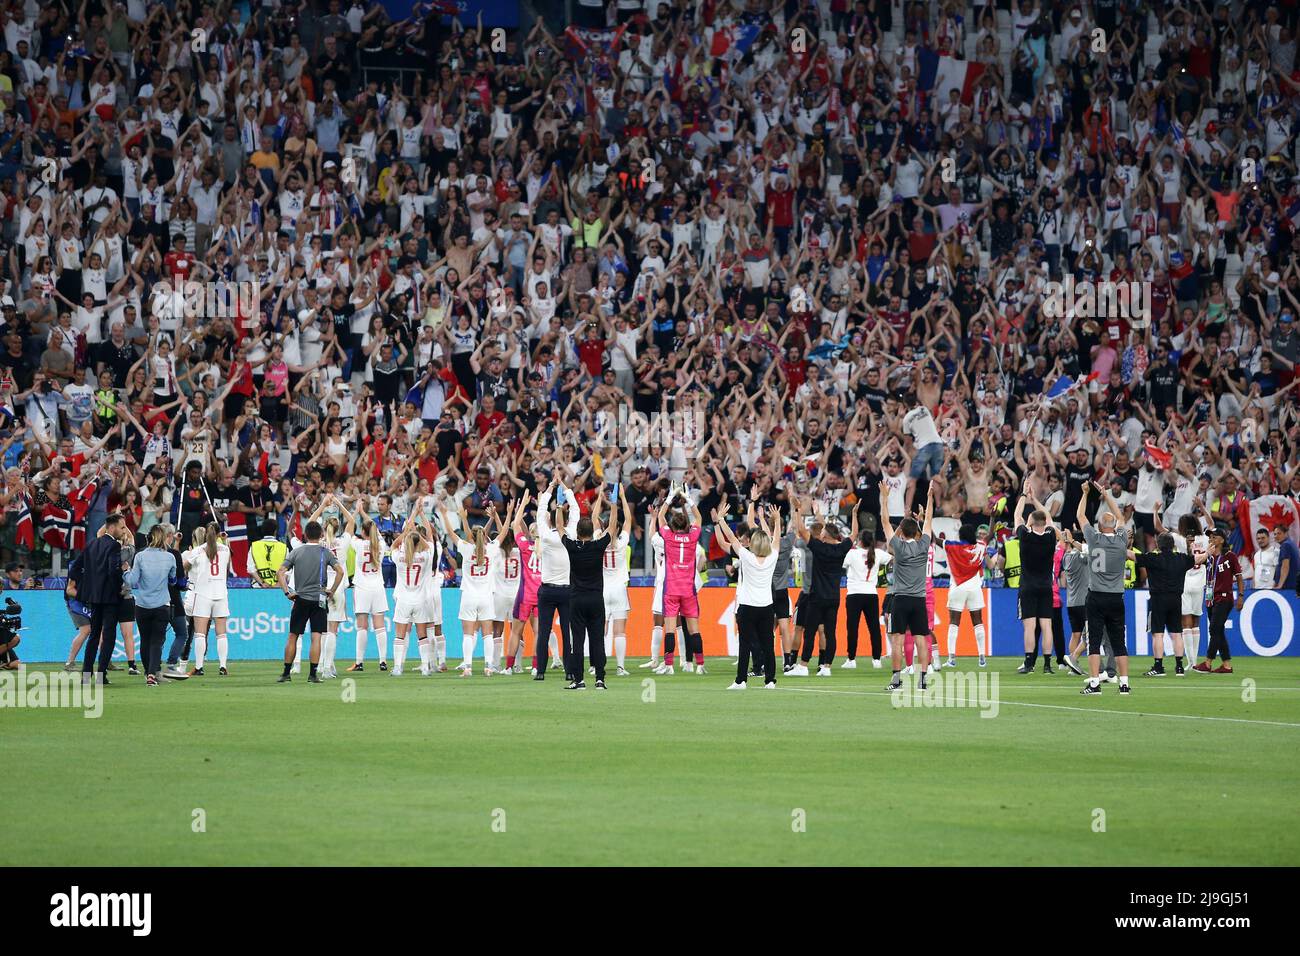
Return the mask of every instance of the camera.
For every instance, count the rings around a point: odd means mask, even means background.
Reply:
[[[6,598],[4,606],[0,611],[0,641],[7,643],[22,630],[22,616],[23,608],[11,598]]]

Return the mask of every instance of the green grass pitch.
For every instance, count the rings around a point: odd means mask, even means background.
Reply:
[[[633,662],[631,678],[611,678],[608,692],[566,692],[556,671],[540,686],[525,676],[460,679],[455,673],[395,678],[370,668],[355,678],[355,702],[344,702],[344,681],[276,685],[277,663],[232,662],[231,673],[153,688],[117,672],[98,720],[74,710],[2,709],[0,728],[10,793],[1,861],[13,865],[673,865],[945,865],[1296,865],[1300,860],[1296,798],[1300,781],[1300,659],[1239,659],[1236,675],[1136,678],[1129,698],[1107,684],[1100,698],[1080,698],[1077,677],[1013,674],[1017,660],[992,659],[999,676],[999,711],[991,720],[975,709],[897,709],[884,692],[888,671],[835,669],[832,679],[784,678],[776,691],[725,692],[733,672],[728,660],[714,659],[707,674],[655,678],[652,701]]]

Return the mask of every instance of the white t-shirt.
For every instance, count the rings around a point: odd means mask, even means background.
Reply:
[[[1268,547],[1261,550],[1257,549],[1254,556],[1253,562],[1255,574],[1253,584],[1254,588],[1272,588],[1276,580],[1276,574],[1280,560],[1280,547],[1271,541]]]
[[[741,547],[736,549],[739,568],[737,587],[737,604],[752,607],[767,607],[772,605],[772,584],[775,567],[778,556],[776,552],[772,552],[762,558],[758,558],[748,549]]]
[[[1141,513],[1154,514],[1163,502],[1164,474],[1161,470],[1144,467],[1139,469],[1138,476],[1137,490],[1135,496],[1135,510]]]
[[[903,432],[912,437],[915,448],[919,450],[928,445],[942,442],[933,418],[929,410],[923,406],[919,406],[909,411],[903,418]]]
[[[888,494],[886,502],[886,509],[889,516],[894,517],[904,516],[906,512],[906,494],[907,476],[901,472],[897,475],[891,476],[887,474],[883,475],[882,479],[888,490]]]
[[[879,570],[889,560],[889,554],[881,549],[867,549],[856,545],[846,555],[842,565],[846,571],[846,594],[877,594]],[[874,559],[868,568],[868,558]]]

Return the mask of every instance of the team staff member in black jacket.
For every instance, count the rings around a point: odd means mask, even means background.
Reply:
[[[844,560],[858,534],[857,510],[853,510],[851,535],[846,539],[835,522],[828,521],[823,525],[819,536],[814,537],[802,521],[802,513],[796,509],[794,513],[794,531],[806,543],[812,558],[810,595],[806,606],[805,635],[815,635],[820,627],[824,633],[824,646],[820,653],[817,677],[829,677],[836,650],[836,627],[840,604],[840,582]],[[808,643],[805,639],[805,654],[808,654]]]
[[[83,663],[83,682],[89,682],[94,671],[96,652],[99,657],[98,667],[101,683],[108,685],[107,671],[116,641],[118,625],[118,610],[122,602],[123,577],[121,535],[125,520],[119,513],[108,516],[98,536],[86,549],[82,558],[82,576],[78,597],[91,608],[91,632],[86,642]]]
[[[1193,555],[1177,552],[1173,536],[1166,532],[1157,537],[1157,551],[1142,553],[1128,552],[1129,559],[1134,560],[1138,569],[1146,569],[1149,592],[1150,630],[1153,653],[1153,666],[1144,676],[1153,677],[1165,676],[1163,660],[1165,633],[1172,635],[1176,662],[1176,676],[1185,676],[1182,624],[1182,597],[1187,571],[1205,562],[1208,555],[1204,553]]]
[[[1023,626],[1025,658],[1017,673],[1028,674],[1033,673],[1036,641],[1035,624],[1042,635],[1042,648],[1045,674],[1052,674],[1054,599],[1053,568],[1058,536],[1056,527],[1043,507],[1033,499],[1026,488],[1019,499],[1014,518],[1015,534],[1020,544],[1021,570],[1019,593],[1019,611]],[[1031,503],[1035,507],[1026,524],[1024,511]]]
[[[610,542],[617,540],[619,508],[612,506],[608,528],[602,532],[598,529],[604,502],[604,489],[593,498],[591,516],[578,519],[573,537],[566,531],[561,541],[569,559],[569,637],[571,648],[568,660],[572,679],[565,689],[576,690],[585,689],[584,641],[589,642],[592,666],[595,670],[595,689],[604,690],[606,657],[604,645],[605,612],[603,596],[604,582],[603,566],[604,554]]]

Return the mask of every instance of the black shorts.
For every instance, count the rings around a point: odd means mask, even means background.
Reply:
[[[1154,521],[1154,515],[1151,513],[1135,512],[1133,514],[1134,525],[1136,529],[1152,536],[1156,535],[1156,531]]]
[[[929,618],[925,598],[905,595],[891,595],[892,599],[889,617],[889,634],[899,635],[909,631],[916,637],[928,636],[930,629]]]
[[[774,587],[772,593],[773,612],[775,620],[782,620],[791,618],[791,612],[788,591],[786,587]]]
[[[1154,637],[1167,631],[1174,635],[1182,632],[1182,592],[1174,594],[1151,594],[1149,600],[1150,622],[1149,633]]]
[[[324,633],[328,628],[328,616],[326,606],[319,602],[298,597],[294,599],[291,613],[289,634],[300,635],[307,633]]]
[[[1029,589],[1021,588],[1019,595],[1019,615],[1021,620],[1038,619],[1052,619],[1054,612],[1053,595],[1051,589]]]
[[[809,598],[809,591],[805,588],[801,593],[796,602],[793,616],[796,627],[806,627],[807,613]]]
[[[1067,614],[1072,634],[1082,634],[1086,628],[1087,618],[1086,606],[1080,605],[1078,606],[1072,606],[1067,608]]]
[[[118,610],[118,623],[124,623],[134,622],[136,619],[136,601],[132,598],[126,598],[120,604]]]

